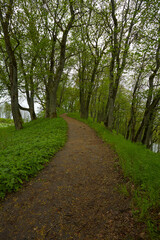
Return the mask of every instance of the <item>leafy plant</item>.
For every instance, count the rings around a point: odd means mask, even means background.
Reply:
[[[0,129],[2,127],[6,127],[14,125],[13,124],[13,120],[9,119],[0,118]]]
[[[14,127],[2,128],[0,130],[1,134],[0,149],[0,197],[4,199],[6,192],[10,192],[19,188],[22,184],[24,180],[28,180],[32,176],[34,176],[37,172],[43,168],[45,163],[47,163],[56,152],[61,148],[62,148],[66,140],[66,135],[67,127],[66,123],[63,119],[58,117],[54,119],[40,119],[24,124],[24,128],[20,131],[15,131]]]

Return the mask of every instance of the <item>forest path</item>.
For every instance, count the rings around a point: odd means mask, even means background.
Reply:
[[[5,201],[0,204],[0,240],[42,240],[46,239],[51,240],[68,240],[72,239],[77,240],[131,240],[146,239],[143,234],[144,228],[140,224],[135,222],[132,215],[130,207],[130,199],[119,193],[118,188],[119,184],[123,183],[123,178],[116,166],[116,156],[110,148],[98,137],[94,131],[85,124],[64,115],[63,117],[67,122],[69,127],[68,134],[68,140],[65,146],[42,171],[19,191],[8,196]]]

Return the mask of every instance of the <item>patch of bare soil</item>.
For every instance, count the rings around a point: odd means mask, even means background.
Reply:
[[[117,188],[123,181],[123,177],[117,169],[115,162],[116,156],[113,152],[101,139],[96,136],[95,132],[83,123],[68,117],[64,114],[64,118],[67,122],[69,127],[68,136],[68,140],[65,146],[39,174],[22,188],[19,192],[10,194],[0,206],[0,240],[68,240],[72,239],[77,240],[133,240],[148,239],[146,235],[144,226],[134,220],[132,215],[130,198],[126,198],[123,194],[120,194]]]

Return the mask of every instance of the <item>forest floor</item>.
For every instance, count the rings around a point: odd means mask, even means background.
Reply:
[[[133,240],[148,239],[145,227],[142,223],[136,221],[132,214],[130,197],[127,197],[119,191],[119,186],[125,182],[118,164],[118,160],[116,155],[110,147],[99,138],[93,130],[83,123],[63,115],[68,124],[68,140],[64,148],[58,152],[49,164],[34,178],[23,186],[18,192],[9,194],[0,205],[0,240],[43,240],[45,239],[52,240]]]

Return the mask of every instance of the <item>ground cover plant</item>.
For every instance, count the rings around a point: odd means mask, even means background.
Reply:
[[[13,120],[12,119],[8,119],[0,118],[0,127],[6,127],[14,125],[13,124]]]
[[[86,123],[95,130],[102,139],[111,145],[115,150],[118,154],[120,160],[119,162],[123,170],[124,176],[128,179],[130,179],[130,183],[125,191],[127,191],[132,194],[134,207],[133,207],[135,215],[139,216],[139,220],[145,221],[147,225],[151,235],[151,239],[160,239],[160,186],[160,154],[151,152],[150,150],[146,149],[144,145],[133,143],[125,139],[122,135],[111,132],[106,129],[103,124],[97,123],[90,118],[86,120],[80,118],[79,114],[75,113],[70,113],[69,116],[77,119]]]
[[[10,192],[16,190],[20,187],[24,180],[28,180],[31,176],[35,175],[38,171],[42,169],[45,163],[49,161],[54,154],[65,144],[66,138],[67,124],[62,118],[58,117],[53,119],[40,119],[24,124],[24,128],[20,131],[16,131],[14,127],[0,128],[0,198],[4,198],[6,192]]]

